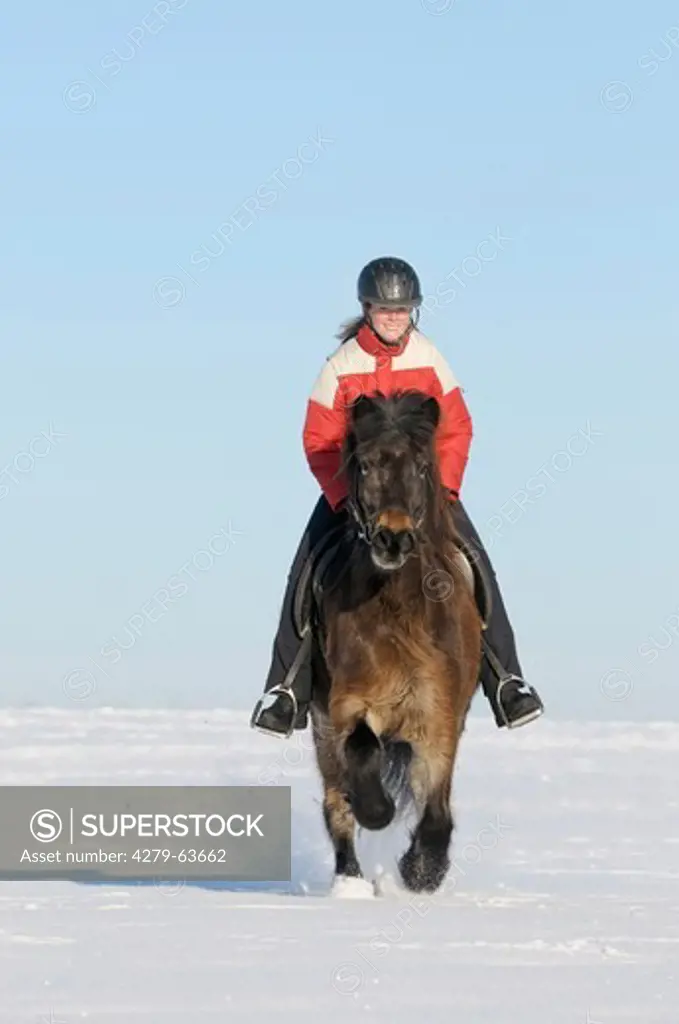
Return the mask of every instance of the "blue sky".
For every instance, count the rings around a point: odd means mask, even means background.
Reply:
[[[679,77],[679,16],[671,3],[552,4],[434,0],[227,5],[208,0],[122,1],[104,8],[75,1],[65,7],[41,2],[9,10],[0,42],[3,102],[0,208],[2,214],[0,508],[3,549],[0,606],[1,700],[7,705],[251,706],[263,685],[288,566],[318,491],[300,448],[306,398],[341,320],[356,312],[355,279],[363,263],[380,254],[402,255],[417,267],[429,300],[421,322],[462,382],[476,429],[462,499],[491,552],[526,669],[554,718],[637,719],[679,717],[677,501],[677,172],[676,96]],[[131,620],[138,634],[114,665],[100,653],[123,638]],[[480,697],[473,713],[489,714]]]

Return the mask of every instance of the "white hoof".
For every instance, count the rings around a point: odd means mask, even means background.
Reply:
[[[374,898],[375,893],[372,883],[364,879],[355,877],[339,875],[335,879],[331,891],[331,895],[336,898],[349,899],[359,899]]]

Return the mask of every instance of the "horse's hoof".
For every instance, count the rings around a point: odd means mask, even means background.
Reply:
[[[395,814],[395,804],[392,798],[387,794],[381,794],[372,800],[352,800],[351,806],[355,819],[360,826],[368,830],[377,831],[384,829],[392,822]]]
[[[412,853],[407,850],[399,862],[399,868],[404,885],[411,891],[433,893],[439,889],[444,881],[448,871],[449,863],[447,858],[442,859],[428,855],[424,852]]]
[[[334,898],[349,899],[359,899],[374,898],[375,894],[374,886],[365,879],[361,877],[342,875],[336,875],[331,890],[331,894]]]

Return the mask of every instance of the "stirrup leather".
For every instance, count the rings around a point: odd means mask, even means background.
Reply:
[[[309,621],[303,627],[303,638],[298,651],[282,683],[271,688],[262,695],[255,706],[250,721],[250,727],[268,735],[274,735],[278,737],[287,738],[292,735],[298,712],[298,703],[297,698],[291,687],[298,671],[299,667],[306,656],[311,642],[311,631]],[[273,694],[283,694],[289,697],[293,702],[294,713],[290,730],[286,733],[280,733],[263,728],[256,724],[256,720],[266,699]]]

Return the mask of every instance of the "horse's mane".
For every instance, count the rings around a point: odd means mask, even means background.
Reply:
[[[362,447],[371,446],[378,442],[387,445],[400,438],[407,437],[421,452],[427,452],[430,447],[439,416],[439,407],[435,399],[428,400],[424,394],[415,390],[404,390],[388,396],[380,393],[371,396],[364,409],[360,409],[360,398],[352,418],[356,441]]]

